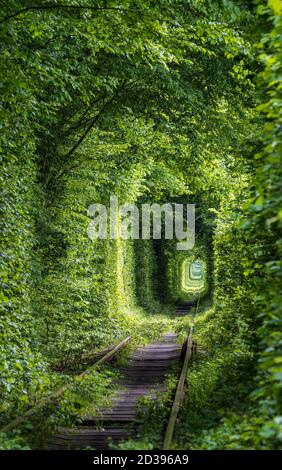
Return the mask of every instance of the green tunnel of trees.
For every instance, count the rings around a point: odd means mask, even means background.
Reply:
[[[55,385],[55,365],[71,363],[91,347],[101,348],[135,332],[135,322],[128,314],[137,308],[146,315],[161,315],[176,302],[190,298],[182,283],[186,265],[202,259],[205,277],[201,310],[196,320],[196,339],[204,354],[189,374],[190,393],[176,436],[179,448],[278,448],[282,438],[281,395],[281,299],[279,289],[281,277],[281,214],[279,189],[281,184],[281,5],[279,1],[186,0],[178,1],[44,1],[31,2],[13,0],[1,3],[0,33],[1,37],[1,244],[0,385],[2,426],[26,409]],[[191,252],[176,251],[174,240],[91,240],[86,233],[90,218],[87,211],[92,202],[108,205],[111,194],[117,196],[121,204],[165,203],[171,202],[196,204],[196,244]],[[1,434],[2,448],[22,447],[21,437]]]

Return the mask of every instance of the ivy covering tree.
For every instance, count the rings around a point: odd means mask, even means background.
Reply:
[[[66,380],[70,368],[92,349],[99,349],[133,335],[136,346],[157,337],[171,325],[172,304],[190,297],[183,287],[183,263],[200,258],[206,262],[206,281],[195,318],[195,335],[200,353],[188,373],[189,388],[176,433],[175,447],[181,449],[275,449],[281,447],[282,431],[281,398],[281,218],[281,1],[185,0],[123,0],[119,1],[73,0],[1,1],[0,35],[1,41],[1,264],[0,364],[1,422],[4,426]],[[90,219],[88,208],[93,202],[108,205],[112,195],[118,196],[120,204],[187,203],[196,204],[196,246],[191,252],[177,252],[174,240],[91,240],[86,232]],[[23,429],[16,433],[1,433],[1,445],[4,450],[32,446]],[[105,393],[111,376],[101,372],[88,381],[89,392],[100,400]],[[66,423],[75,412],[70,393],[50,424],[63,418]],[[159,447],[160,423],[144,434],[143,448]],[[176,328],[184,335],[186,326],[185,319],[178,322]],[[139,448],[141,441],[131,441],[126,448]]]

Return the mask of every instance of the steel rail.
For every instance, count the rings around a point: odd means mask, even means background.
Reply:
[[[70,382],[65,384],[56,390],[52,392],[47,396],[38,401],[37,403],[24,413],[16,418],[6,425],[0,429],[0,433],[1,432],[5,433],[10,431],[21,424],[37,412],[46,405],[56,401],[62,396],[65,391],[71,388],[75,384],[75,380],[85,376],[91,373],[97,366],[110,360],[132,340],[131,336],[128,336],[112,349],[94,363],[91,367],[79,374],[73,377],[73,380]]]
[[[166,429],[165,435],[163,443],[163,450],[169,450],[172,440],[175,428],[177,417],[184,398],[184,389],[187,373],[188,366],[192,356],[193,352],[193,344],[192,339],[193,329],[193,325],[192,325],[187,339],[185,355],[179,379],[177,387],[175,394],[173,403],[170,414]]]

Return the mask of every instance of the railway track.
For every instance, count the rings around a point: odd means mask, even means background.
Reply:
[[[164,336],[161,341],[137,349],[128,362],[126,366],[120,369],[122,375],[120,383],[121,389],[117,394],[110,408],[106,408],[96,415],[91,418],[88,417],[79,427],[72,429],[60,428],[58,433],[50,437],[47,442],[47,448],[56,450],[63,449],[85,449],[85,447],[89,447],[97,449],[107,449],[109,440],[115,443],[128,438],[135,432],[134,429],[138,424],[139,420],[137,405],[138,400],[142,397],[146,397],[152,400],[156,400],[159,393],[165,390],[165,376],[171,366],[180,360],[182,345],[176,342],[176,335],[171,333]]]
[[[192,354],[192,329],[188,340],[182,345],[177,342],[177,335],[171,332],[165,335],[157,342],[138,348],[132,355],[124,366],[119,368],[120,376],[119,389],[110,407],[102,409],[99,413],[82,421],[81,425],[74,428],[57,428],[55,434],[49,436],[44,444],[44,449],[57,450],[70,450],[91,448],[101,450],[108,449],[110,441],[114,444],[132,437],[141,423],[137,405],[140,398],[144,397],[153,401],[158,399],[158,395],[166,390],[165,381],[166,375],[174,364],[183,361],[182,369],[165,436],[164,449],[169,448],[173,433],[177,415],[181,403],[188,362]],[[29,419],[47,404],[58,400],[72,384],[65,385],[40,401],[36,405],[1,429],[2,432],[9,432]],[[115,357],[131,341],[130,336],[117,345],[112,347],[87,370],[81,373],[78,377],[89,373],[94,367]],[[175,316],[182,316],[187,314],[193,305],[190,301],[176,305]]]
[[[135,433],[139,423],[139,417],[137,405],[139,398],[145,397],[151,400],[157,400],[158,394],[165,391],[165,377],[172,366],[183,358],[183,346],[177,342],[177,336],[173,333],[168,333],[158,342],[139,348],[131,357],[125,367],[120,368],[121,377],[120,384],[121,388],[110,407],[102,410],[95,416],[85,419],[79,427],[73,428],[60,428],[56,434],[48,438],[45,448],[54,450],[67,449],[84,449],[89,447],[100,450],[109,449],[109,442],[115,444],[129,438]],[[181,384],[176,393],[176,401],[173,405],[173,414],[169,419],[164,446],[168,449],[172,437],[176,419],[183,395],[184,377],[187,372],[182,369]],[[189,301],[176,306],[175,316],[182,316],[187,314],[194,304]],[[191,345],[191,337],[185,346],[184,364],[190,353]],[[188,348],[189,352],[187,357]]]
[[[195,306],[195,302],[193,301],[185,301],[187,302],[182,302],[177,304],[175,314],[175,316],[184,316],[188,314],[191,309]]]

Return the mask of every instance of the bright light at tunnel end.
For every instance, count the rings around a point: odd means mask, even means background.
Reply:
[[[162,239],[176,240],[176,249],[183,251],[189,250],[193,248],[195,244],[195,204],[181,204],[172,202],[161,204],[127,204],[119,205],[118,198],[113,195],[110,199],[109,207],[99,203],[96,203],[89,206],[87,214],[91,218],[87,230],[88,235],[91,240],[121,239],[123,240],[136,239]]]

